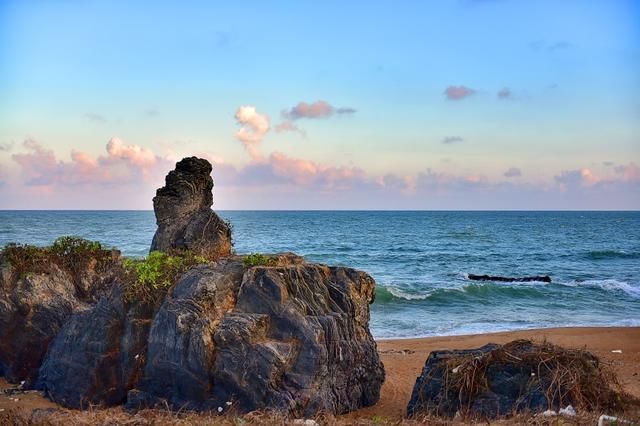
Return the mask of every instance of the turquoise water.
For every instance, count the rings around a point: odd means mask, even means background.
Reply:
[[[355,267],[369,272],[378,282],[376,301],[372,307],[371,328],[377,338],[460,334],[541,327],[594,325],[640,325],[640,212],[315,212],[223,211],[220,215],[232,222],[237,253],[293,251],[312,261]],[[0,211],[0,244],[13,241],[47,245],[59,235],[78,235],[118,247],[127,255],[140,256],[146,254],[155,229],[153,213],[136,211]],[[474,282],[467,279],[467,273],[513,276],[550,274],[553,283],[506,283]]]

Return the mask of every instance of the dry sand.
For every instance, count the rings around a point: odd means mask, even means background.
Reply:
[[[544,339],[561,346],[579,348],[585,347],[606,361],[611,363],[626,391],[640,398],[640,326],[624,328],[564,328],[532,330],[476,335],[421,338],[415,339],[378,340],[378,348],[385,366],[386,379],[382,389],[380,401],[375,405],[346,415],[342,419],[370,419],[376,416],[388,419],[400,419],[403,415],[415,381],[421,370],[428,355],[432,350],[449,349],[460,349],[478,347],[490,342],[503,343],[517,339],[532,339],[540,341]],[[17,409],[28,412],[35,408],[52,408],[57,406],[35,392],[10,396],[0,395],[0,410]],[[0,379],[0,390],[13,386]],[[622,350],[615,354],[614,350]]]

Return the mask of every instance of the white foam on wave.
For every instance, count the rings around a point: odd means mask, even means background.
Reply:
[[[640,298],[640,287],[634,286],[627,282],[614,279],[606,279],[602,280],[590,280],[578,281],[576,280],[559,284],[571,287],[583,287],[598,288],[607,291],[621,291],[634,298]]]
[[[425,300],[430,297],[433,292],[429,292],[422,294],[411,294],[404,291],[396,287],[385,287],[394,297],[403,299],[408,300]]]

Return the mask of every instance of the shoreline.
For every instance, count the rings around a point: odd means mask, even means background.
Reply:
[[[611,364],[625,390],[636,397],[640,397],[640,327],[573,327],[543,328],[476,334],[425,337],[420,338],[380,339],[376,341],[386,372],[386,378],[381,390],[380,400],[374,405],[342,416],[353,419],[382,416],[397,420],[403,417],[416,379],[419,375],[430,352],[436,350],[477,348],[488,343],[502,344],[518,339],[546,340],[552,343],[569,348],[585,348],[600,357],[602,361]],[[612,350],[622,350],[622,353],[613,353]]]
[[[546,327],[517,328],[513,329],[484,331],[476,333],[469,333],[463,332],[459,334],[422,335],[402,337],[403,336],[389,337],[384,337],[376,338],[374,335],[374,341],[377,343],[412,340],[424,340],[443,339],[461,337],[471,338],[477,336],[483,336],[498,335],[506,333],[514,333],[553,330],[588,329],[617,329],[640,328],[640,320],[635,323],[630,325],[620,324],[606,324],[584,325],[573,325]]]
[[[522,330],[480,334],[398,339],[381,339],[375,341],[386,371],[386,378],[381,390],[380,400],[374,405],[338,417],[347,420],[370,420],[374,417],[396,420],[402,419],[417,376],[419,375],[429,353],[434,350],[475,348],[488,343],[504,343],[517,339],[547,340],[555,344],[567,347],[580,348],[585,347],[612,366],[625,390],[635,396],[640,398],[640,327],[563,327]],[[37,408],[55,408],[59,406],[36,393],[26,393],[13,396],[0,395],[0,410],[7,410],[15,409],[26,414]],[[0,378],[0,390],[15,386]],[[621,349],[622,353],[610,352]],[[10,399],[17,397],[19,401]]]

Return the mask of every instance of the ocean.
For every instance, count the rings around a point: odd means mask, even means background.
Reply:
[[[371,310],[371,331],[376,338],[392,338],[479,333],[497,331],[560,326],[640,326],[640,212],[480,212],[434,211],[223,211],[218,213],[233,224],[235,247],[238,253],[291,251],[304,256],[308,261],[353,267],[369,272],[377,282],[376,298]],[[0,211],[0,246],[12,241],[44,245],[63,235],[76,235],[119,248],[126,256],[145,256],[156,227],[152,211]],[[470,281],[469,273],[508,276],[550,275],[553,282],[504,283]]]

